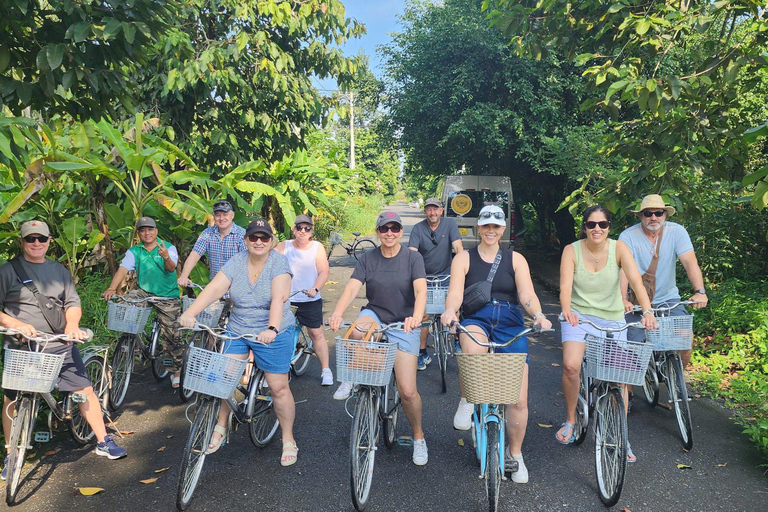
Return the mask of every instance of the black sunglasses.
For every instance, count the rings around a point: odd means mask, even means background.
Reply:
[[[655,211],[649,211],[645,210],[644,212],[643,210],[643,216],[647,218],[654,216],[658,217],[662,217],[666,212],[665,210]]]
[[[479,216],[480,218],[487,219],[493,217],[500,220],[506,219],[504,213],[500,212],[481,212]]]
[[[390,231],[393,233],[398,233],[400,232],[402,228],[398,225],[388,226],[385,225],[378,228],[379,233],[386,233]]]
[[[40,235],[34,236],[36,235],[29,235],[22,238],[28,243],[33,243],[36,241],[41,243],[45,243],[49,240],[49,236]]]
[[[313,228],[310,226],[295,226],[296,231],[300,231],[311,232]]]
[[[585,225],[587,229],[595,229],[598,225],[601,229],[605,229],[610,226],[610,222],[606,221],[598,221],[600,222],[592,221],[586,221]]]
[[[430,231],[430,234],[431,240],[434,245],[438,245],[438,240],[437,242],[436,236],[434,231]]]
[[[260,236],[256,234],[250,234],[252,235],[248,235],[248,239],[252,242],[260,241],[264,243],[267,243],[271,241],[271,236],[267,235],[262,235]]]

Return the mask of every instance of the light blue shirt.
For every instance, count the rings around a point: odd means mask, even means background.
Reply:
[[[676,302],[680,300],[679,290],[676,285],[676,262],[680,256],[694,249],[689,235],[684,227],[674,222],[666,221],[664,225],[659,254],[659,259],[656,271],[656,282],[653,303],[658,304],[666,302]],[[646,272],[651,263],[655,248],[645,235],[640,224],[636,224],[622,232],[618,239],[628,245],[637,263],[638,269],[641,275]]]

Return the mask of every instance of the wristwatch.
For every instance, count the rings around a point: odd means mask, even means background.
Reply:
[[[319,293],[320,290],[316,287],[315,286],[314,291],[317,293]]]
[[[693,291],[697,294],[701,294],[706,295],[706,290],[704,289],[698,289]]]
[[[275,327],[271,325],[266,329],[271,330],[277,334],[279,334],[279,330]]]

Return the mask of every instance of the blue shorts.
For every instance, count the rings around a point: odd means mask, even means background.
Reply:
[[[280,332],[272,343],[266,346],[259,343],[251,342],[243,339],[231,340],[227,340],[224,353],[238,355],[246,354],[250,351],[253,352],[257,367],[265,372],[279,374],[287,373],[290,369],[290,364],[293,351],[293,342],[294,327],[293,325]],[[237,335],[228,329],[226,335]]]
[[[627,331],[627,338],[631,341],[642,341],[645,336],[645,330],[636,328],[629,328]],[[685,307],[682,305],[678,305],[667,313],[664,314],[667,316],[684,316],[689,314]],[[625,314],[625,319],[627,323],[636,322],[640,322],[642,318],[642,314],[639,312],[634,312]],[[654,304],[654,307],[666,307],[677,302],[677,300],[666,303]]]
[[[603,338],[607,336],[605,332],[596,328],[589,324],[580,324],[574,327],[568,322],[561,322],[561,338],[562,342],[571,341],[586,343],[585,336],[590,335]],[[581,314],[573,310],[579,317],[589,320],[600,326],[612,328],[622,327],[625,322],[613,320],[608,320],[594,316]],[[627,330],[614,333],[614,338],[618,340],[627,340]]]
[[[406,333],[401,330],[389,330],[386,332],[387,340],[391,343],[398,343],[398,350],[400,350],[418,357],[420,346],[420,329],[412,329],[410,333]],[[372,317],[378,325],[383,325],[381,321],[374,311],[367,309],[363,309],[358,316],[358,320],[364,316]]]
[[[518,304],[505,301],[499,301],[494,299],[472,315],[464,318],[461,323],[465,327],[472,325],[479,326],[491,342],[503,343],[516,336],[525,329],[524,319]],[[528,353],[528,338],[524,336],[506,347],[496,349],[496,353]],[[525,361],[529,363],[529,357]]]

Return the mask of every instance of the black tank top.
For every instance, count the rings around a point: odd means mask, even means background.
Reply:
[[[502,249],[502,258],[492,283],[491,297],[496,300],[511,302],[517,304],[518,300],[515,281],[515,275],[512,262],[512,251],[508,249]],[[493,264],[485,262],[480,256],[477,247],[469,249],[469,268],[465,278],[465,288],[477,282],[486,280]]]

